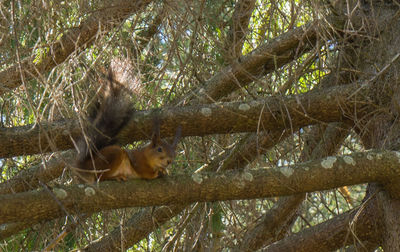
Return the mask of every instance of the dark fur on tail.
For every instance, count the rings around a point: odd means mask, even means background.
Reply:
[[[85,134],[77,143],[78,150],[77,163],[78,168],[83,169],[82,163],[88,159],[93,157],[98,151],[105,147],[115,143],[117,134],[124,128],[129,121],[133,113],[133,106],[130,101],[129,92],[124,86],[115,79],[115,75],[112,69],[110,69],[108,74],[107,81],[103,81],[100,93],[96,102],[91,107],[87,116],[88,121]]]

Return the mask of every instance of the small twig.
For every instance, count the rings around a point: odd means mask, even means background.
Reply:
[[[384,65],[386,66],[381,69],[383,70],[381,70],[373,77],[369,80],[369,82],[373,82],[380,76],[385,73],[392,64],[399,58],[400,54],[400,53],[399,53],[395,55],[388,64]]]

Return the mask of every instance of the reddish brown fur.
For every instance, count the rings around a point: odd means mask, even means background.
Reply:
[[[125,150],[116,145],[107,146],[102,149],[91,159],[86,160],[82,165],[83,169],[90,171],[90,173],[85,175],[85,181],[91,183],[96,181],[111,180],[122,180],[124,181],[131,178],[153,179],[168,173],[166,169],[170,163],[171,164],[175,157],[175,148],[180,134],[178,130],[175,137],[174,143],[171,145],[159,138],[159,133],[155,132],[151,143],[142,148],[135,150]]]

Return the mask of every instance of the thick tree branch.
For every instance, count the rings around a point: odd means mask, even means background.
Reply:
[[[38,187],[40,183],[46,183],[60,176],[66,165],[73,163],[74,159],[75,151],[68,151],[60,155],[55,154],[44,166],[44,164],[38,165],[27,170],[24,170],[19,173],[5,182],[0,183],[0,194],[5,194],[16,193],[30,190],[34,189]]]
[[[68,151],[59,155],[58,153],[52,156],[50,160],[44,164],[38,165],[26,170],[21,171],[16,175],[8,180],[0,184],[0,194],[8,194],[21,192],[35,189],[48,182],[54,179],[59,177],[62,173],[67,163],[70,164],[74,162],[75,151]],[[4,239],[12,235],[37,223],[39,221],[28,221],[24,222],[8,223],[0,227],[0,239]]]
[[[132,180],[124,183],[116,182],[104,182],[95,187],[79,185],[53,189],[54,194],[50,194],[47,190],[41,190],[0,196],[0,223],[30,220],[48,220],[65,215],[65,209],[70,214],[92,213],[103,210],[128,207],[180,204],[195,202],[260,198],[290,195],[299,193],[326,190],[346,185],[351,185],[377,181],[383,183],[391,178],[400,176],[399,164],[399,156],[397,152],[371,152],[359,153],[343,157],[332,157],[322,160],[313,161],[292,167],[283,167],[276,171],[271,169],[241,172],[226,172],[222,173],[196,174],[192,176],[182,175],[169,177],[152,181]],[[61,202],[62,208],[56,203]]]
[[[176,128],[181,124],[183,136],[201,136],[209,134],[228,133],[251,132],[262,130],[283,130],[289,128],[293,129],[319,122],[331,122],[340,121],[346,117],[342,114],[352,115],[361,113],[365,105],[370,102],[368,90],[368,85],[349,85],[318,90],[314,90],[302,95],[283,97],[274,97],[246,102],[237,102],[203,105],[188,106],[164,109],[160,111],[153,110],[147,111],[137,111],[131,121],[119,136],[120,142],[124,144],[137,140],[148,139],[150,135],[154,117],[158,117],[162,121],[161,135],[165,137],[173,136]],[[17,127],[6,129],[0,129],[0,141],[2,145],[0,151],[0,157],[8,157],[18,155],[36,154],[42,152],[50,151],[48,136],[52,140],[54,145],[61,151],[73,147],[71,137],[77,139],[81,132],[77,122],[73,121],[63,121],[46,124],[32,128],[28,126]]]
[[[94,41],[95,38],[102,29],[109,30],[119,25],[121,21],[148,5],[152,1],[148,0],[131,1],[127,0],[121,0],[117,1],[106,1],[103,8],[91,14],[79,27],[72,29],[66,33],[55,43],[51,45],[45,57],[41,59],[38,63],[34,63],[35,56],[29,57],[23,60],[20,64],[16,64],[8,68],[0,73],[0,83],[2,83],[0,90],[0,95],[21,85],[21,74],[19,69],[22,69],[25,81],[36,78],[50,70],[55,66],[63,62],[70,55],[78,49],[90,46]]]
[[[30,227],[32,227],[32,225],[37,224],[37,221],[32,222],[28,221],[24,222],[19,222],[3,224],[0,225],[0,240],[3,240],[21,231]]]

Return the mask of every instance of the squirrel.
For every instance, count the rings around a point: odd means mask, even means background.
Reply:
[[[131,178],[153,179],[163,176],[167,174],[167,167],[174,161],[176,147],[180,137],[181,129],[179,126],[177,130],[172,144],[170,144],[160,138],[160,129],[158,120],[154,122],[152,139],[150,143],[141,148],[133,150],[126,150],[115,144],[117,134],[126,126],[133,114],[133,105],[126,91],[124,86],[115,79],[116,73],[110,68],[107,79],[106,84],[102,83],[102,88],[98,99],[89,111],[88,120],[90,122],[86,129],[86,133],[77,143],[78,154],[76,158],[76,164],[78,177],[86,183],[92,183],[96,181],[112,180],[125,181]]]

